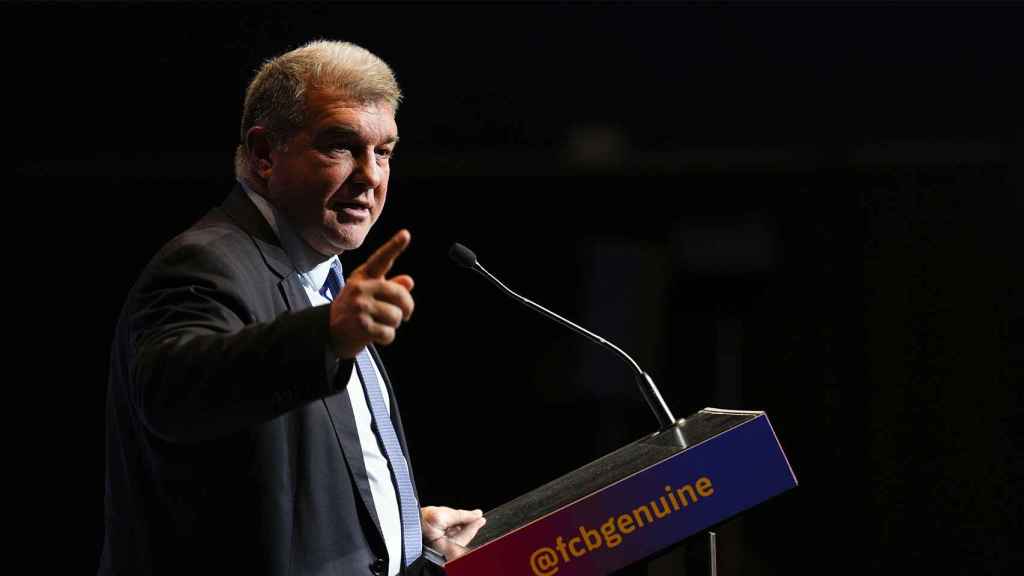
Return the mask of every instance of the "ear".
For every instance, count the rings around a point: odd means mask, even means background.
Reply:
[[[249,157],[248,158],[251,169],[261,179],[265,181],[269,180],[273,170],[273,163],[272,152],[274,148],[273,144],[270,139],[270,135],[266,128],[259,126],[253,126],[246,132],[246,146]]]

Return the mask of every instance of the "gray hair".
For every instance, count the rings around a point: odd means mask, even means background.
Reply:
[[[389,105],[396,111],[402,96],[393,72],[385,62],[364,48],[347,42],[318,40],[266,61],[261,67],[247,88],[242,117],[240,142],[235,155],[235,173],[240,179],[248,174],[248,151],[246,147],[246,133],[255,125],[266,127],[273,145],[280,145],[304,126],[307,120],[306,93],[312,89],[329,89],[338,91],[345,97],[361,103],[381,103]]]

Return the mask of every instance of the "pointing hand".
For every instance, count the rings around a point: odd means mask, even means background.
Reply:
[[[411,317],[414,307],[411,291],[414,285],[413,279],[407,275],[401,275],[388,279],[387,275],[397,258],[409,245],[412,235],[406,230],[401,230],[386,243],[379,248],[359,267],[352,272],[340,294],[331,302],[330,319],[330,329],[332,346],[340,358],[353,358],[371,342],[386,345],[394,341],[397,329],[401,323]]]

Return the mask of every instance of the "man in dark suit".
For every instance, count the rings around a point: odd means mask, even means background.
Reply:
[[[395,112],[401,95],[391,70],[374,55],[352,44],[317,41],[268,61],[248,86],[235,168],[239,183],[223,204],[163,247],[147,266],[128,297],[117,326],[112,350],[107,409],[106,535],[99,574],[392,575],[434,571],[421,555],[424,542],[454,556],[483,523],[481,512],[419,506],[394,392],[373,345],[392,343],[401,324],[413,314],[413,279],[405,275],[387,278],[392,265],[411,240],[407,230],[398,233],[344,280],[337,255],[360,246],[385,205],[390,159],[398,140]]]

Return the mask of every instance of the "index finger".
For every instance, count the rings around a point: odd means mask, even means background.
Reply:
[[[411,236],[407,230],[403,229],[398,232],[386,243],[377,249],[366,261],[359,269],[364,276],[374,278],[383,278],[390,270],[398,256],[406,249],[410,242]]]
[[[482,511],[476,510],[472,511],[442,507],[444,514],[443,523],[449,528],[462,525],[465,525],[482,518]]]

